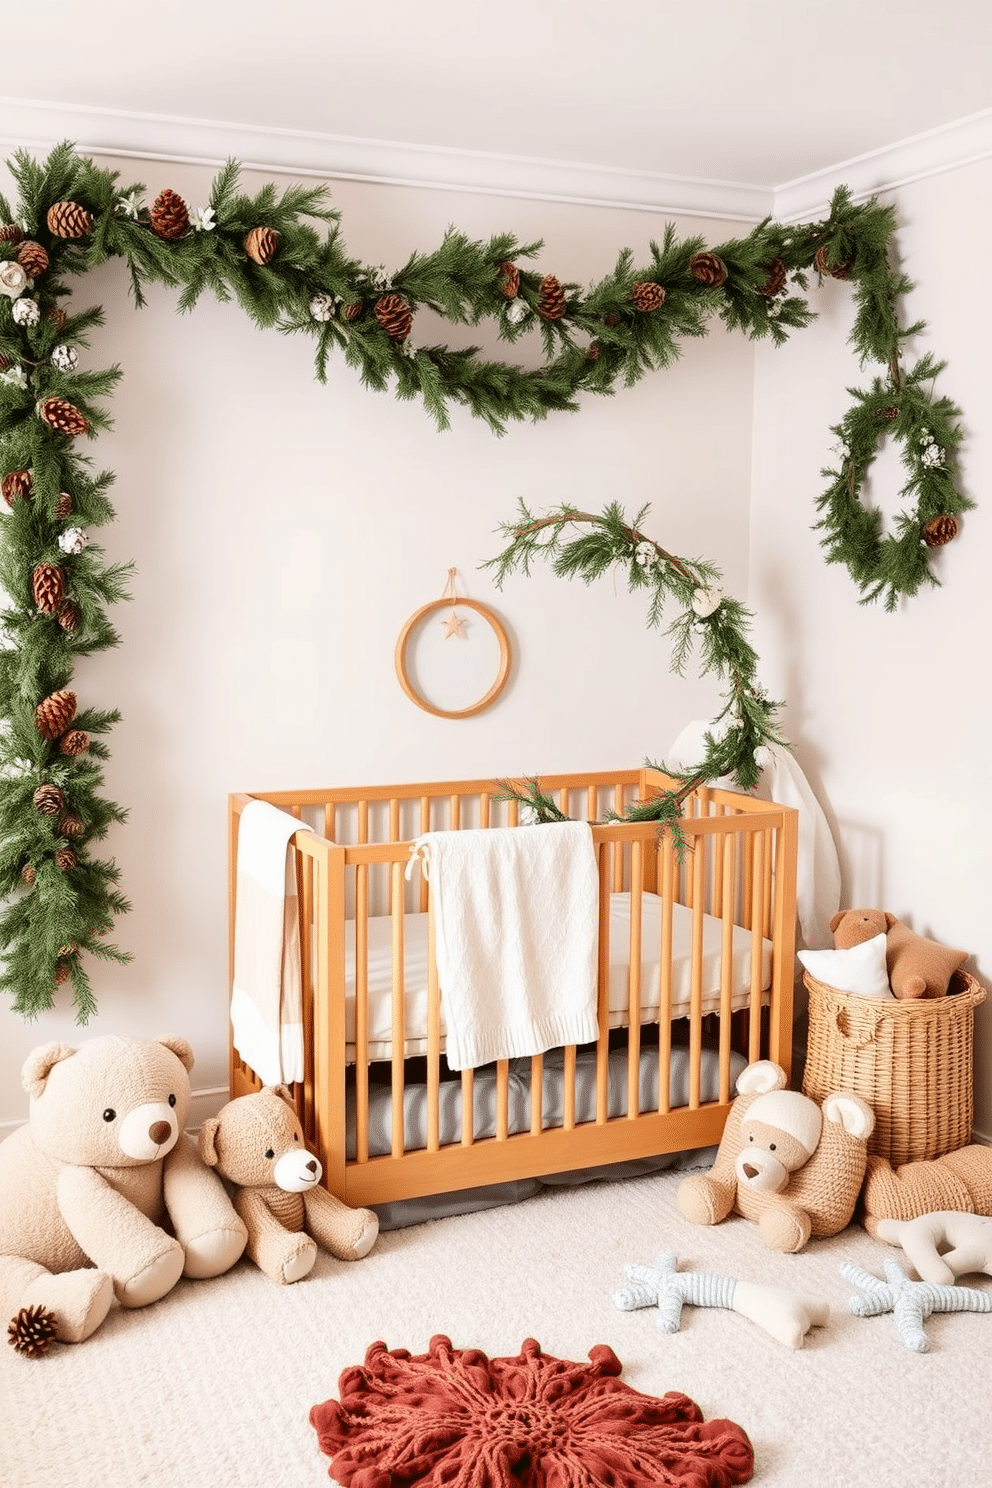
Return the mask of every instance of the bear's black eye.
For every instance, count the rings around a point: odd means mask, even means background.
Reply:
[[[748,1135],[748,1141],[753,1143],[754,1139],[754,1137],[753,1133]]]
[[[103,1118],[105,1122],[113,1122],[116,1118],[116,1111],[111,1108],[106,1108],[103,1113]]]
[[[170,1094],[168,1098],[168,1103],[171,1107],[175,1107],[177,1098],[176,1098],[175,1094]]]
[[[274,1149],[270,1148],[266,1150],[265,1155],[266,1159],[271,1160],[274,1156]]]
[[[294,1142],[298,1142],[299,1140],[299,1136],[298,1134],[294,1132],[293,1137]]]
[[[773,1142],[769,1144],[769,1151],[776,1151],[776,1144]]]

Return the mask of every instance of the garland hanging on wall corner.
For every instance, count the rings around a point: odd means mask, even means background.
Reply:
[[[5,960],[0,987],[27,1018],[52,1006],[57,988],[69,983],[80,1023],[96,1008],[83,957],[128,960],[107,938],[116,916],[127,909],[116,866],[91,852],[126,812],[101,798],[103,741],[119,714],[79,705],[71,685],[74,660],[119,643],[106,609],[126,597],[131,565],[108,564],[89,534],[114,516],[106,494],[112,475],[92,474],[76,443],[110,426],[105,407],[120,370],[80,371],[79,350],[103,317],[99,307],[68,313],[68,282],[113,257],[125,262],[136,307],[152,282],[179,290],[178,309],[189,311],[205,291],[240,304],[256,324],[312,339],[317,379],[325,381],[331,355],[339,352],[370,389],[420,401],[441,430],[457,404],[501,434],[509,423],[578,408],[584,394],[608,394],[676,361],[682,338],[703,336],[713,315],[733,330],[780,345],[815,317],[806,299],[811,277],[849,280],[857,309],[850,339],[861,361],[884,368],[867,391],[851,390],[852,406],[837,425],[837,468],[826,470],[818,526],[827,561],[845,563],[866,602],[882,598],[889,610],[934,579],[931,552],[954,536],[968,501],[955,487],[959,410],[931,390],[942,365],[925,356],[912,370],[902,368],[901,346],[923,326],[899,327],[899,309],[910,282],[890,266],[894,211],[873,201],[857,204],[839,187],[823,221],[791,227],[765,220],[744,237],[709,247],[701,237],[679,239],[670,224],[643,264],[623,248],[611,273],[586,289],[529,266],[542,247],[502,233],[475,243],[452,227],[433,253],[413,253],[393,272],[349,257],[323,188],[265,186],[251,198],[241,192],[234,161],[217,174],[206,205],[192,207],[169,187],[146,203],[144,185],[127,185],[63,141],[41,162],[20,151],[7,163],[21,195],[14,205],[0,198],[0,584],[8,599],[0,661],[0,950]],[[614,506],[598,517],[564,508],[544,519],[524,512],[497,564],[501,577],[542,550],[560,573],[593,577],[611,563],[626,565],[633,585],[653,587],[651,624],[668,598],[683,607],[672,628],[678,670],[692,641],[702,640],[703,668],[716,670],[728,685],[727,704],[699,770],[749,781],[757,747],[775,736],[774,707],[758,689],[745,610],[716,591],[717,570],[670,557]],[[453,325],[490,323],[509,346],[536,330],[545,355],[536,369],[416,339],[416,312],[423,306]],[[909,474],[895,536],[882,536],[880,514],[861,505],[864,478],[885,435],[898,439]],[[564,542],[565,527],[589,528],[576,542]]]

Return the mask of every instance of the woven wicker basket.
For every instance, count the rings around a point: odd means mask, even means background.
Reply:
[[[838,990],[803,973],[809,996],[808,1048],[802,1091],[820,1102],[830,1091],[849,1090],[872,1106],[876,1120],[868,1150],[893,1164],[937,1158],[972,1141],[974,1008],[986,999],[986,990],[968,973],[955,972],[947,997],[920,1000],[874,999]]]

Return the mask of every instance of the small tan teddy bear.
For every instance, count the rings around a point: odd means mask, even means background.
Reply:
[[[951,976],[967,959],[967,953],[955,950],[931,939],[917,935],[891,913],[875,909],[852,909],[836,913],[830,920],[836,950],[844,950],[885,933],[886,965],[891,988],[895,997],[903,999],[933,998],[946,996]]]
[[[199,1140],[202,1160],[234,1185],[233,1205],[248,1229],[247,1255],[267,1275],[284,1285],[304,1278],[315,1264],[318,1242],[340,1260],[351,1261],[366,1256],[378,1236],[378,1218],[371,1210],[350,1208],[319,1186],[323,1167],[305,1148],[302,1129],[283,1085],[231,1100],[217,1116],[202,1123]]]
[[[730,1111],[713,1168],[708,1175],[690,1175],[678,1186],[676,1202],[681,1213],[696,1224],[717,1225],[733,1211],[756,1223],[768,1248],[788,1253],[800,1252],[810,1237],[821,1238],[839,1233],[853,1217],[866,1166],[867,1140],[874,1128],[874,1114],[864,1101],[850,1092],[833,1092],[820,1104],[800,1093],[786,1089],[786,1072],[772,1061],[764,1060],[747,1065],[737,1081],[737,1096]]]

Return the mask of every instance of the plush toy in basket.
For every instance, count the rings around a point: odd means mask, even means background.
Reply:
[[[875,1120],[871,1108],[854,1093],[833,1091],[820,1104],[799,1092],[787,1090],[785,1070],[769,1060],[748,1064],[737,1081],[738,1096],[732,1105],[711,1173],[685,1177],[676,1193],[679,1210],[690,1220],[706,1225],[718,1224],[732,1212],[756,1222],[768,1248],[790,1253],[800,1252],[811,1236],[821,1238],[841,1232],[853,1217],[865,1170],[868,1140]]]
[[[843,991],[883,998],[893,996],[899,999],[937,998],[946,996],[953,974],[960,969],[969,954],[916,934],[889,912],[876,909],[850,909],[836,913],[829,922],[834,939],[834,950],[800,950],[799,959],[814,978]]]
[[[0,1144],[0,1305],[12,1316],[8,1339],[20,1353],[42,1352],[52,1337],[64,1342],[81,1342],[100,1327],[115,1297],[123,1307],[140,1308],[165,1296],[182,1276],[207,1279],[228,1270],[243,1253],[247,1233],[218,1177],[201,1162],[194,1143],[183,1132],[190,1101],[191,1048],[185,1039],[170,1036],[152,1040],[104,1035],[75,1048],[56,1042],[34,1049],[23,1066],[22,1082],[30,1097],[29,1121]]]
[[[321,1163],[305,1149],[302,1129],[284,1086],[275,1086],[229,1101],[215,1118],[206,1120],[200,1130],[200,1151],[205,1163],[234,1186],[234,1203],[248,1230],[247,1254],[270,1278],[284,1284],[300,1280],[311,1271],[317,1256],[317,1241],[340,1260],[352,1261],[366,1256],[378,1236],[378,1218],[371,1209],[352,1209],[320,1187]]]

